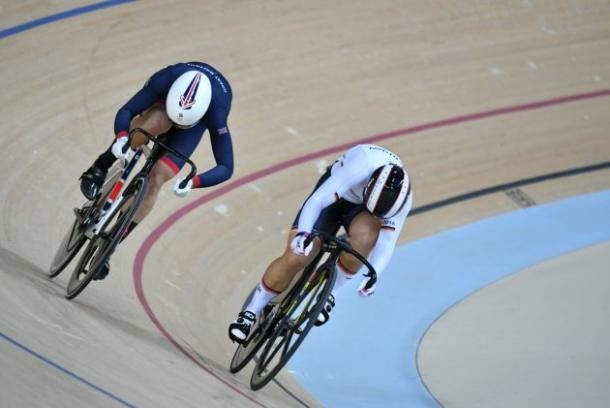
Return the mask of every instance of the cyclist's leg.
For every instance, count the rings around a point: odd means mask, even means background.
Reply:
[[[314,230],[335,234],[337,232],[341,224],[345,227],[352,246],[357,251],[365,256],[369,254],[376,243],[380,228],[379,220],[366,211],[363,206],[350,203],[344,200],[339,201],[324,209],[315,224]],[[283,255],[273,261],[266,270],[261,281],[261,286],[268,292],[280,293],[286,289],[296,274],[313,260],[319,251],[319,240],[314,240],[314,248],[308,257],[294,254],[289,245],[296,234],[296,226],[298,222],[299,215],[297,215]],[[362,265],[357,259],[348,254],[341,254],[338,263],[340,275],[354,275]],[[324,175],[318,184],[318,187],[324,180]]]
[[[298,272],[307,266],[315,257],[319,250],[319,241],[314,241],[314,247],[308,256],[294,254],[290,247],[291,242],[297,233],[295,228],[289,234],[287,244],[283,254],[271,262],[260,281],[255,288],[249,301],[238,315],[236,319],[229,326],[229,336],[233,341],[242,342],[247,338],[253,325],[255,324],[257,318],[268,303],[276,296],[288,288],[292,280]]]
[[[314,240],[314,247],[309,256],[297,255],[292,252],[291,247],[291,243],[297,232],[298,222],[302,208],[302,206],[294,219],[283,254],[271,262],[267,268],[262,278],[260,286],[269,293],[279,294],[287,288],[294,277],[297,273],[308,265],[315,257],[319,250],[319,240]],[[323,210],[314,228],[317,230],[327,230],[338,226],[338,221],[336,218],[336,211],[333,210],[334,205]],[[305,201],[311,196],[330,175],[330,166],[317,182],[312,192]]]
[[[363,205],[354,205],[343,213],[343,220],[342,224],[347,232],[350,243],[355,250],[365,256],[369,255],[377,240],[380,228],[380,224],[378,220],[364,209]],[[346,283],[355,276],[362,265],[356,258],[346,253],[342,253],[337,260],[336,265],[337,275],[331,294],[327,300],[325,305],[316,322],[317,326],[323,325],[329,320],[331,312],[335,305],[335,296],[337,291]]]
[[[167,114],[163,105],[165,105],[160,102],[148,109],[138,116],[133,119],[130,124],[130,130],[136,128],[141,128],[156,136],[166,133],[172,128],[172,123]],[[138,147],[148,142],[147,138],[143,135],[139,133],[135,133],[132,139],[131,147],[135,150]]]
[[[368,257],[371,251],[375,245],[380,231],[381,225],[378,219],[366,211],[360,210],[350,219],[346,220],[345,226],[351,246],[364,257]],[[342,253],[339,258],[340,263],[345,268],[355,274],[363,264],[350,254]]]
[[[162,105],[158,104],[143,112],[142,114],[131,120],[130,129],[141,128],[149,132],[154,135],[158,135],[168,132],[172,125]],[[94,163],[94,167],[106,172],[116,159],[111,150],[114,140],[113,140],[108,149],[99,156]],[[131,146],[134,149],[147,142],[146,138],[142,134],[136,133],[133,138]]]
[[[296,234],[296,230],[300,214],[300,209],[292,225],[292,229],[289,234],[283,254],[271,262],[267,268],[260,282],[257,286],[250,301],[246,306],[244,310],[249,310],[258,315],[263,308],[272,298],[285,290],[298,272],[307,266],[315,257],[319,251],[319,240],[314,240],[314,247],[309,256],[297,255],[293,253],[290,246]],[[329,207],[325,208],[320,215],[314,227],[314,229],[333,233],[340,224],[340,220],[338,216],[338,209],[336,203]],[[317,182],[310,196],[330,175],[330,166]]]
[[[376,243],[379,233],[381,224],[378,219],[365,210],[363,206],[358,206],[345,214],[343,221],[343,226],[347,232],[350,243],[355,250],[367,258]],[[350,254],[342,253],[337,261],[337,278],[333,290],[333,294],[349,280],[354,277],[363,264]]]
[[[162,185],[176,175],[175,171],[164,162],[158,161],[153,167],[149,175],[149,182],[147,191],[142,202],[135,215],[126,235],[150,213],[155,203]]]
[[[282,292],[287,288],[294,277],[297,273],[308,265],[315,257],[319,250],[319,240],[314,240],[314,246],[311,252],[308,256],[293,254],[291,247],[291,243],[297,233],[296,229],[292,229],[289,234],[285,249],[282,255],[271,262],[264,274],[262,278],[262,284],[269,290],[278,294]]]
[[[153,208],[159,193],[163,185],[179,173],[185,162],[172,154],[166,154],[154,165],[149,175],[148,189],[141,205],[134,217],[134,223],[137,224],[143,220]],[[166,144],[187,157],[190,157],[198,145],[205,130],[205,126],[201,123],[189,129],[172,129],[167,134]]]

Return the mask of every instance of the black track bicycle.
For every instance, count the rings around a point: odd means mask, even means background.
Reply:
[[[317,236],[321,241],[321,250],[312,263],[306,267],[301,275],[291,287],[265,308],[248,338],[237,347],[230,364],[230,371],[235,374],[242,369],[253,359],[257,362],[250,379],[250,385],[253,390],[261,389],[282,369],[296,351],[314,325],[330,294],[336,278],[335,263],[342,251],[352,254],[369,269],[367,290],[376,283],[376,271],[364,257],[352,248],[346,238],[316,231],[310,235],[305,243],[305,247]],[[328,257],[320,264],[326,253]]]
[[[172,153],[190,165],[191,170],[180,186],[182,189],[197,172],[195,164],[188,158],[166,145],[164,136],[156,137],[140,127],[130,131],[128,141],[124,149],[127,150],[135,133],[143,134],[154,144],[151,150],[145,144],[137,149],[129,161],[118,160],[110,169],[102,188],[94,200],[85,202],[81,207],[74,209],[75,219],[71,224],[55,255],[48,272],[49,278],[54,278],[62,272],[79,252],[82,247],[88,242],[74,269],[67,285],[66,298],[71,299],[75,297],[85,288],[108,261],[127,230],[147,191],[149,174],[156,162],[167,152]],[[127,183],[129,177],[142,155],[147,157],[142,169]]]

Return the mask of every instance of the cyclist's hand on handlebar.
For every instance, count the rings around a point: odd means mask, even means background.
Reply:
[[[291,243],[291,248],[293,252],[297,255],[303,255],[308,256],[311,251],[313,247],[313,242],[310,242],[308,246],[305,246],[305,242],[310,233],[302,231],[296,234]]]
[[[371,280],[372,276],[370,272],[365,274],[364,273],[364,278],[360,284],[358,288],[358,294],[362,297],[366,297],[370,296],[375,292],[376,286],[376,282],[371,282]]]
[[[111,150],[114,156],[118,159],[128,160],[130,153],[131,149],[126,147],[128,140],[128,136],[122,136],[117,139],[112,146]]]
[[[192,189],[193,183],[192,179],[188,181],[188,183],[182,189],[180,185],[184,180],[184,178],[178,178],[175,183],[173,191],[174,191],[175,195],[176,195],[180,197],[186,197]]]

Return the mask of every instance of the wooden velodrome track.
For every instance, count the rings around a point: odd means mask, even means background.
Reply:
[[[149,0],[119,4],[0,37],[0,138],[3,154],[0,163],[0,265],[1,277],[0,406],[109,406],[126,403],[141,406],[319,406],[285,371],[277,378],[302,403],[273,383],[256,394],[248,389],[249,370],[232,377],[227,369],[233,350],[225,329],[269,261],[282,250],[291,220],[323,168],[348,145],[371,137],[403,158],[413,180],[416,208],[476,190],[533,177],[608,162],[610,155],[610,3],[606,1],[453,1],[432,5],[427,1],[246,2]],[[178,200],[167,186],[153,212],[114,255],[110,277],[91,286],[72,303],[62,298],[68,273],[51,282],[43,274],[80,198],[76,178],[110,142],[115,111],[158,69],[174,62],[200,60],[218,67],[231,82],[235,95],[230,121],[236,160],[232,189],[213,197],[204,196],[223,186]],[[502,190],[412,216],[401,236],[400,245],[468,222],[516,210],[520,205]],[[610,188],[608,168],[521,186],[519,193],[538,204]],[[83,6],[84,1],[5,1],[0,6],[0,30]],[[477,407],[476,390],[459,389],[435,380],[424,359],[419,361],[431,389],[445,406]],[[541,396],[539,405],[522,400],[518,392],[507,392],[496,406],[560,406],[552,395]],[[206,138],[193,157],[201,169],[213,164]],[[191,202],[196,208],[172,224],[161,224],[177,211]],[[594,402],[588,406],[609,406],[608,392]],[[607,245],[596,260],[608,265]],[[278,171],[256,172],[286,162]],[[310,160],[290,161],[322,150]],[[485,388],[492,379],[483,377],[477,387]],[[589,283],[608,287],[608,279]],[[524,301],[517,289],[513,302]],[[516,341],[528,342],[526,331]]]

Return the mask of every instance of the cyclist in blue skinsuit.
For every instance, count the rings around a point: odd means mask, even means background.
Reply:
[[[190,62],[171,65],[153,74],[140,90],[117,112],[114,125],[115,141],[81,176],[81,191],[87,199],[94,200],[104,182],[108,170],[117,158],[126,158],[130,155],[129,149],[124,153],[123,148],[127,143],[129,130],[133,128],[142,128],[155,135],[168,135],[167,144],[189,158],[200,141],[206,129],[209,130],[212,152],[216,162],[216,166],[196,176],[183,188],[178,187],[182,178],[177,179],[174,186],[175,194],[182,197],[186,196],[192,188],[210,187],[228,180],[233,174],[233,153],[231,137],[227,123],[232,101],[232,91],[228,82],[221,73],[211,66],[201,62]],[[156,163],[150,174],[149,187],[142,203],[129,228],[127,234],[151,211],[162,185],[176,175],[184,165],[183,161],[170,154],[166,155]],[[130,146],[133,149],[146,142],[144,135],[136,134]],[[95,278],[101,279],[107,275],[106,270]]]

